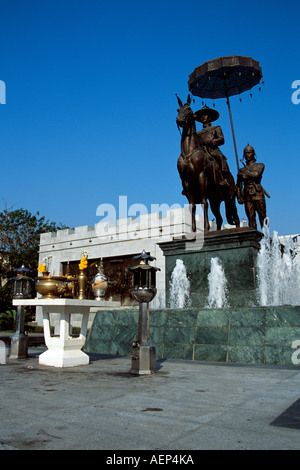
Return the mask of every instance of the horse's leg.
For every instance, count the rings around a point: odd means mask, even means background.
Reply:
[[[196,206],[195,202],[193,189],[189,182],[182,180],[183,187],[184,189],[184,193],[188,200],[189,204],[189,210],[191,214],[191,218],[192,232],[196,232],[196,223],[195,218]]]
[[[203,206],[204,224],[204,232],[206,232],[210,230],[210,228],[208,216],[208,200],[203,198],[201,203]]]
[[[196,232],[196,222],[195,218],[196,208],[196,204],[193,202],[189,201],[189,209],[191,213],[192,227],[192,232]]]
[[[189,186],[188,181],[187,183],[184,179],[180,180],[182,181],[182,186],[183,190],[182,191],[182,195],[185,195],[188,199],[189,191]]]
[[[240,227],[240,221],[238,215],[237,209],[235,201],[235,194],[232,198],[226,201],[225,200],[226,216],[227,220],[229,224],[233,225],[233,223],[236,227]]]
[[[232,199],[231,198],[232,210],[233,216],[236,227],[240,227],[240,220],[238,214],[236,203],[236,196],[237,190],[235,186],[235,190]]]
[[[230,189],[226,196],[224,200],[225,201],[225,205],[226,217],[229,224],[233,225],[233,223],[236,227],[240,227],[240,222],[237,210],[236,203],[236,196],[237,190],[235,184],[234,179],[231,173],[229,172],[227,176],[227,179],[230,185]]]
[[[237,210],[236,204],[234,198],[233,201],[233,214],[235,225],[236,227],[240,227],[240,221]]]
[[[194,202],[192,205],[192,231],[195,232],[196,232],[196,221],[195,217],[196,211],[196,205]]]
[[[217,226],[217,230],[221,230],[223,220],[220,211],[220,205],[221,201],[216,199],[217,198],[212,198],[214,199],[210,199],[210,206],[211,210],[215,217]]]
[[[206,174],[202,171],[199,176],[199,188],[201,196],[201,204],[203,209],[204,223],[204,232],[206,232],[210,230],[208,215],[208,197],[207,199],[208,190],[207,183]]]

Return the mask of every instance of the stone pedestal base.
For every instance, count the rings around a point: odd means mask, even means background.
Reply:
[[[74,349],[67,351],[63,346],[59,349],[54,348],[50,347],[50,348],[39,356],[39,364],[47,366],[58,367],[72,367],[81,365],[85,365],[89,364],[89,356],[80,350],[74,350]],[[47,346],[49,347],[49,342]]]
[[[184,263],[190,282],[190,286],[191,306],[195,308],[202,308],[206,306],[207,299],[209,291],[208,279],[207,277],[210,272],[211,266],[211,260],[214,256],[219,258],[223,267],[228,284],[229,298],[229,306],[234,307],[257,306],[256,297],[257,286],[256,269],[256,261],[259,248],[259,243],[262,237],[262,233],[247,227],[242,227],[205,233],[203,242],[201,245],[198,240],[186,239],[174,240],[170,242],[165,242],[158,244],[164,253],[166,265],[166,288],[167,306],[169,306],[169,289],[171,276],[177,259],[181,259]]]

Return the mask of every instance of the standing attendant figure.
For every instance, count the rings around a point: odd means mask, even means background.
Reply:
[[[261,181],[265,166],[263,163],[256,163],[255,152],[254,148],[248,144],[244,149],[243,156],[246,162],[245,167],[238,169],[237,182],[237,197],[239,204],[245,204],[245,210],[248,220],[250,228],[257,229],[256,218],[256,212],[262,229],[266,215],[266,203],[265,196],[270,197],[261,185]]]

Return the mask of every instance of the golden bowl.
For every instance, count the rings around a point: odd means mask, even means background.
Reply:
[[[67,281],[66,277],[60,276],[62,277],[50,276],[43,276],[36,278],[36,291],[43,296],[41,298],[49,299],[50,298],[57,298],[61,297],[66,293],[67,289]]]

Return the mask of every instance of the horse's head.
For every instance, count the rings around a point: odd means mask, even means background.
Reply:
[[[183,128],[188,127],[193,123],[195,119],[195,115],[190,107],[191,102],[191,98],[189,94],[187,100],[187,101],[183,106],[183,104],[179,97],[176,95],[177,96],[178,104],[179,104],[178,115],[176,119],[177,126]]]

